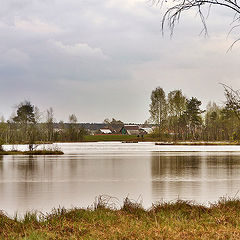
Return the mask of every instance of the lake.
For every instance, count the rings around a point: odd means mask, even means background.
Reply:
[[[178,199],[191,200],[204,204],[218,200],[222,196],[237,196],[240,189],[240,146],[156,146],[152,143],[140,143],[100,142],[98,143],[65,143],[57,144],[65,154],[60,156],[0,156],[0,208],[11,216],[17,212],[21,214],[28,210],[50,211],[54,207],[63,206],[67,208],[74,207],[89,207],[98,195],[106,195],[116,197],[113,200],[116,205],[121,205],[125,196],[143,203],[144,208],[149,208],[152,203],[159,201],[169,201]],[[23,149],[27,146],[18,145],[14,148]],[[5,146],[9,150],[12,146]]]

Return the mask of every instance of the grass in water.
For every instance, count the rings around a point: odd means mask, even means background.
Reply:
[[[62,151],[58,150],[42,150],[26,151],[18,151],[15,150],[11,151],[0,151],[0,155],[60,155],[65,154]]]
[[[151,209],[146,210],[138,203],[125,199],[122,207],[118,210],[100,197],[92,209],[80,209],[76,208],[68,210],[63,208],[55,209],[49,214],[26,213],[22,219],[12,218],[7,217],[3,212],[0,212],[0,239],[42,240],[45,239],[87,239],[91,240],[96,239],[164,239],[178,240],[191,239],[240,239],[240,199],[220,199],[218,202],[207,207],[190,202],[177,200],[179,201],[175,202],[154,204]]]

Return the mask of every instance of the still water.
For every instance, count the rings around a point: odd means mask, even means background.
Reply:
[[[223,196],[235,197],[240,189],[240,146],[223,146],[219,147],[211,146],[187,146],[156,146],[152,143],[125,144],[118,142],[112,143],[91,143],[57,144],[65,154],[61,156],[0,156],[0,209],[12,215],[17,212],[21,214],[28,210],[36,209],[44,212],[49,211],[54,207],[63,206],[67,208],[74,207],[88,207],[94,202],[95,197],[103,194],[115,197],[122,203],[123,198],[127,197],[141,201],[147,209],[152,203],[163,200],[167,201],[179,199],[190,200],[205,204],[216,201]],[[113,201],[118,204],[117,200]]]

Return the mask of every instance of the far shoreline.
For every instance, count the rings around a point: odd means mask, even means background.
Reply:
[[[118,141],[124,143],[128,143],[149,142],[153,142],[157,145],[240,145],[239,141],[228,140],[224,141],[211,141],[193,140],[189,140],[183,141],[185,140],[181,140],[167,139],[169,140],[164,139],[160,139],[160,141],[158,137],[153,137],[149,135],[141,136],[133,135],[129,135],[109,134],[104,134],[100,135],[86,135],[81,142],[108,142],[112,141],[114,142]]]
[[[72,144],[81,143],[89,143],[108,142],[120,142],[124,144],[125,143],[153,143],[156,145],[168,145],[175,146],[173,145],[180,146],[178,145],[187,146],[198,146],[210,145],[214,146],[235,145],[240,145],[240,142],[234,141],[165,141],[154,139],[144,139],[138,138],[131,136],[133,138],[116,138],[118,139],[112,138],[95,138],[85,139],[81,141],[73,141],[75,142],[69,141],[64,141],[44,142],[43,143],[39,142],[38,142],[33,145],[48,145],[64,143]],[[25,143],[18,142],[14,143],[5,143],[1,145],[3,146],[22,145],[26,146],[30,144]],[[52,150],[34,150],[32,151],[25,151],[27,152],[42,151],[49,152],[51,151],[56,152],[60,152],[57,150],[58,151]],[[17,152],[14,150],[12,151],[7,151],[10,152]]]

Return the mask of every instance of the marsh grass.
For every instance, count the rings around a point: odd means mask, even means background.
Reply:
[[[9,218],[4,212],[0,212],[0,239],[24,239],[32,240],[55,239],[155,239],[171,239],[175,240],[184,239],[240,239],[240,199],[236,198],[232,199],[222,198],[217,202],[208,207],[196,204],[192,202],[178,200],[175,202],[163,202],[155,204],[149,209],[145,210],[140,203],[126,198],[123,203],[121,208],[117,208],[117,205],[112,205],[113,202],[118,204],[117,199],[104,197],[102,195],[93,206],[87,209],[74,208],[68,210],[64,208],[53,209],[51,213],[47,214],[32,212],[28,212],[21,218]]]
[[[60,155],[65,154],[60,150],[42,150],[26,151],[22,151],[12,150],[10,151],[0,151],[0,155]]]

